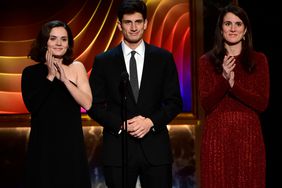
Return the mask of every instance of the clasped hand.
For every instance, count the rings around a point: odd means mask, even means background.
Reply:
[[[127,131],[131,136],[139,138],[143,138],[150,130],[153,125],[152,121],[148,118],[142,117],[144,116],[138,115],[140,116],[136,116],[128,120],[127,121]]]

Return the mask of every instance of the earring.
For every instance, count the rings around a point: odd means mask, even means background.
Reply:
[[[242,39],[245,40],[245,36],[244,35]]]

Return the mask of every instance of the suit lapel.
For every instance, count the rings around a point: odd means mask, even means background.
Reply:
[[[121,65],[119,66],[123,66],[121,67],[126,71],[125,63],[124,63],[125,61],[124,60],[122,48],[120,43],[116,48],[113,49],[113,53],[115,60]]]
[[[150,69],[150,62],[151,56],[150,58],[151,54],[150,46],[149,44],[145,42],[145,51],[144,64],[143,68],[142,77],[140,85],[138,101],[140,101],[140,98],[141,100],[143,95],[142,95],[145,90],[144,91],[143,87],[144,89],[147,84],[150,84],[150,79],[154,79],[155,78],[150,78],[149,74],[151,70],[152,71],[154,71]]]

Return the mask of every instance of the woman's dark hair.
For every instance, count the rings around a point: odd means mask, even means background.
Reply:
[[[120,5],[118,11],[118,18],[121,23],[124,14],[131,14],[137,12],[142,14],[144,21],[147,17],[147,8],[145,2],[141,0],[124,0]]]
[[[244,25],[247,30],[245,34],[244,38],[242,41],[242,48],[240,56],[240,61],[245,69],[246,71],[251,72],[253,69],[255,64],[252,59],[251,54],[251,53],[253,49],[252,38],[252,34],[251,27],[247,13],[240,7],[236,5],[232,4],[229,4],[221,10],[221,11],[218,18],[215,30],[215,34],[214,43],[212,50],[210,52],[211,57],[215,66],[216,70],[218,73],[222,73],[222,63],[223,59],[227,52],[224,45],[225,40],[224,39],[222,35],[223,17],[228,13],[232,13],[241,19]]]
[[[49,39],[51,30],[56,27],[62,27],[66,29],[68,37],[68,47],[66,52],[63,56],[63,64],[68,65],[72,63],[73,61],[73,46],[74,44],[72,32],[69,26],[65,23],[61,21],[57,20],[54,20],[47,23],[42,26],[40,31],[37,36],[37,37],[33,43],[31,48],[28,54],[28,57],[37,62],[41,63],[45,63],[46,61],[45,54],[46,56],[47,47],[47,43]]]

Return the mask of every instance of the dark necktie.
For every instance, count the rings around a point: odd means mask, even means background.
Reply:
[[[138,79],[137,72],[136,61],[134,56],[136,52],[135,51],[131,51],[130,66],[129,64],[130,74],[130,82],[134,96],[136,102],[137,102],[139,89],[138,84]]]

